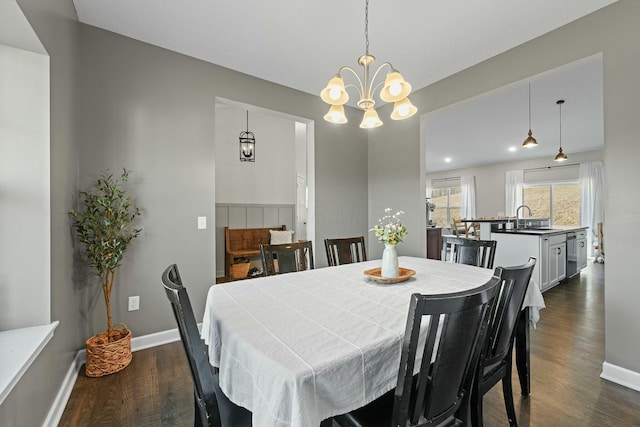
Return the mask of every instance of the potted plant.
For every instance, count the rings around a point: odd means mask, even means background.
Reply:
[[[142,213],[140,209],[131,205],[131,198],[122,187],[128,179],[128,172],[124,169],[120,177],[115,177],[108,170],[95,180],[90,191],[81,191],[78,209],[69,211],[77,240],[81,243],[90,266],[100,279],[106,307],[107,321],[107,330],[97,334],[87,340],[86,345],[87,355],[86,372],[87,376],[96,377],[107,375],[124,369],[131,361],[131,331],[124,325],[115,328],[112,321],[110,298],[117,271],[121,264],[125,253],[131,243],[140,233],[142,229],[133,227],[134,220]]]

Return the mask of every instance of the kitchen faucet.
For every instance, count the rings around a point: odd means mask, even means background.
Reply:
[[[516,229],[520,229],[519,212],[521,208],[525,208],[528,210],[529,214],[529,216],[532,216],[532,212],[530,208],[526,205],[523,204],[523,205],[518,206],[516,210]]]

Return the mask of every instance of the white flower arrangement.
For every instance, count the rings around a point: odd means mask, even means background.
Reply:
[[[368,231],[374,231],[377,239],[382,243],[395,245],[403,240],[407,234],[407,229],[399,219],[404,213],[403,211],[399,211],[394,214],[390,214],[391,210],[390,208],[385,208],[385,215],[379,219],[377,224],[373,226],[374,227]]]

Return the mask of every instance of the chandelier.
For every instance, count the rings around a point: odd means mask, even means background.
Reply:
[[[329,111],[323,118],[329,122],[341,124],[347,122],[343,106],[348,102],[349,98],[346,88],[352,87],[356,89],[360,97],[357,105],[364,111],[362,120],[360,128],[375,128],[383,124],[376,111],[374,96],[377,90],[383,85],[378,97],[385,102],[394,102],[394,107],[390,117],[394,120],[401,120],[411,117],[417,112],[417,108],[412,104],[408,97],[411,91],[411,86],[389,62],[385,62],[376,69],[372,76],[370,68],[375,60],[374,56],[369,54],[368,25],[368,6],[369,0],[366,0],[365,9],[365,54],[358,59],[358,64],[364,68],[362,79],[354,69],[348,66],[342,66],[325,87],[320,94],[322,100],[331,105]],[[358,84],[350,84],[345,86],[342,71],[350,71],[355,77]],[[385,80],[375,84],[376,79],[381,70],[386,67],[390,68]]]

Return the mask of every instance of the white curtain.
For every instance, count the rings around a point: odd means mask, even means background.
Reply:
[[[507,171],[505,177],[505,212],[507,216],[514,217],[516,214],[517,207],[523,204],[523,189],[524,175],[523,170],[515,170],[511,171]]]
[[[587,245],[589,257],[594,257],[593,244],[593,239],[597,233],[597,224],[604,221],[604,166],[602,161],[580,164],[579,175],[581,198],[581,226],[590,228],[587,233],[588,240]]]
[[[476,217],[476,191],[475,176],[461,176],[461,218],[468,219],[472,219]]]

